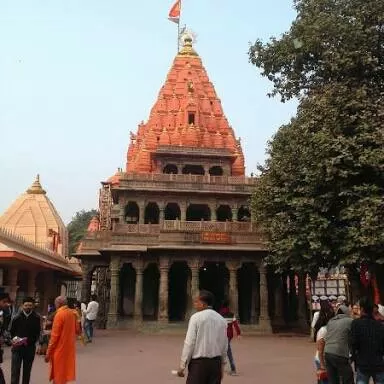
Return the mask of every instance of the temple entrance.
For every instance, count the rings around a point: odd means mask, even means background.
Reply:
[[[189,270],[186,262],[176,262],[172,264],[169,273],[169,296],[168,315],[170,321],[184,321],[186,317],[187,305],[187,283],[189,274]]]
[[[232,220],[232,211],[229,205],[220,205],[217,209],[216,213],[217,215],[217,221],[223,222]]]
[[[134,313],[135,293],[136,273],[134,269],[131,264],[124,264],[120,271],[120,300],[118,313],[123,317],[132,317]]]
[[[153,202],[149,202],[151,203],[148,203],[145,209],[145,216],[144,220],[145,224],[159,224],[159,215],[160,213],[159,208],[157,204]]]
[[[214,308],[218,310],[224,300],[228,298],[228,290],[229,274],[227,269],[224,263],[207,262],[200,270],[199,276],[200,286],[200,290],[207,290],[213,293],[215,297],[215,304]]]
[[[186,220],[189,221],[210,221],[211,219],[211,213],[210,209],[208,205],[198,204],[192,204],[188,206],[186,214]]]
[[[258,308],[258,303],[259,301],[257,295],[258,295],[259,277],[258,272],[254,264],[250,263],[243,263],[242,267],[238,270],[237,277],[238,285],[239,307],[239,316],[241,324],[251,324],[256,322],[256,318],[258,315],[256,312],[256,305]]]
[[[238,221],[246,221],[246,222],[251,220],[251,214],[248,208],[243,206],[241,206],[238,211]]]
[[[192,164],[188,165],[188,164],[183,167],[182,172],[184,174],[200,175],[204,175],[205,173],[204,167],[200,165],[194,165]]]
[[[178,174],[178,169],[177,165],[173,164],[168,164],[164,167],[163,172],[163,173],[168,174]]]
[[[136,202],[128,202],[127,206],[125,208],[125,221],[130,224],[136,224],[139,222],[139,218],[140,214],[139,208]]]
[[[209,174],[212,176],[223,176],[223,168],[219,166],[214,166],[209,169]]]
[[[160,275],[156,264],[150,264],[145,270],[143,276],[143,302],[142,304],[143,320],[157,320],[158,316],[159,300],[159,279]]]
[[[164,215],[165,216],[165,220],[180,220],[181,216],[181,211],[179,205],[176,203],[168,203],[165,208]]]

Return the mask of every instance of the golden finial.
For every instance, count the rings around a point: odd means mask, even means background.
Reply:
[[[186,56],[199,56],[196,52],[193,47],[194,37],[193,33],[188,31],[185,31],[182,35],[181,37],[182,47],[179,53],[179,55]]]
[[[27,191],[28,194],[46,194],[46,192],[42,187],[40,183],[40,178],[38,173],[36,177],[36,178],[32,185],[31,186]]]

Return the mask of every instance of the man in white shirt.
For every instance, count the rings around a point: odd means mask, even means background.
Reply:
[[[207,291],[202,291],[194,301],[194,306],[197,311],[190,319],[184,344],[178,376],[184,377],[185,373],[185,369],[188,365],[188,373],[187,384],[220,384],[222,379],[224,367],[226,361],[228,345],[227,330],[227,324],[224,318],[218,313],[212,309],[214,302],[214,297],[212,293]]]
[[[87,342],[92,342],[93,334],[93,324],[97,317],[99,308],[99,302],[98,304],[96,295],[91,295],[91,300],[88,304],[86,308],[83,312],[85,316],[84,330],[87,337]]]

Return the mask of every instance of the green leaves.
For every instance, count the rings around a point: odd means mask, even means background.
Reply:
[[[278,268],[292,268],[312,273],[320,266],[328,267],[339,263],[350,264],[360,261],[383,262],[384,256],[384,125],[384,1],[336,0],[301,0],[294,3],[298,14],[289,31],[279,39],[272,39],[265,44],[259,40],[250,48],[249,55],[252,63],[262,69],[262,75],[268,77],[273,83],[272,95],[280,95],[282,101],[299,96],[300,102],[296,118],[286,125],[281,127],[268,146],[267,152],[269,156],[264,166],[259,167],[261,174],[259,186],[253,198],[253,213],[269,237],[271,254],[268,260]]]

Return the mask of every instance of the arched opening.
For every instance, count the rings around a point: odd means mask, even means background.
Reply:
[[[168,203],[165,208],[164,214],[165,220],[180,220],[181,216],[181,211],[179,205],[176,203]]]
[[[186,220],[189,221],[210,221],[211,219],[211,213],[210,209],[208,205],[198,204],[192,204],[188,206],[186,214]]]
[[[158,299],[159,291],[159,271],[156,264],[150,264],[145,270],[143,276],[143,300],[142,304],[143,320],[157,320],[159,303]]]
[[[186,262],[176,262],[172,264],[169,273],[169,300],[168,313],[170,321],[184,321],[186,317],[187,305],[188,298],[187,293],[187,284],[189,273],[188,267]]]
[[[155,203],[151,202],[150,204],[149,202],[145,209],[145,215],[144,220],[145,224],[158,224],[159,222],[159,213],[160,213],[158,205]]]
[[[163,173],[168,174],[178,174],[178,167],[174,164],[168,164],[164,167],[163,172]]]
[[[227,269],[224,263],[207,262],[200,270],[199,274],[200,288],[202,290],[207,290],[213,293],[215,297],[215,303],[214,307],[217,311],[221,305],[226,298],[228,298],[229,288],[228,281],[229,283],[229,274]]]
[[[120,271],[120,294],[119,313],[124,317],[132,317],[134,313],[135,292],[136,276],[135,270],[132,266],[132,264],[124,264]]]
[[[139,218],[140,214],[139,208],[136,202],[128,202],[127,206],[125,208],[125,219],[126,223],[135,224],[139,222]]]
[[[225,222],[226,221],[231,221],[232,219],[232,211],[230,206],[226,205],[220,205],[217,209],[216,213],[217,215],[217,221]]]
[[[212,176],[223,176],[224,172],[222,167],[220,166],[214,166],[209,169],[209,174]]]
[[[200,165],[199,165],[188,164],[183,167],[182,172],[184,174],[200,175],[204,175],[205,174],[204,167]]]
[[[238,211],[238,221],[246,222],[251,220],[251,214],[249,208],[244,206],[241,206]]]
[[[237,272],[238,285],[239,307],[239,316],[241,324],[251,324],[256,323],[259,315],[259,299],[258,295],[259,289],[259,275],[255,266],[251,263],[243,263],[242,267]]]

